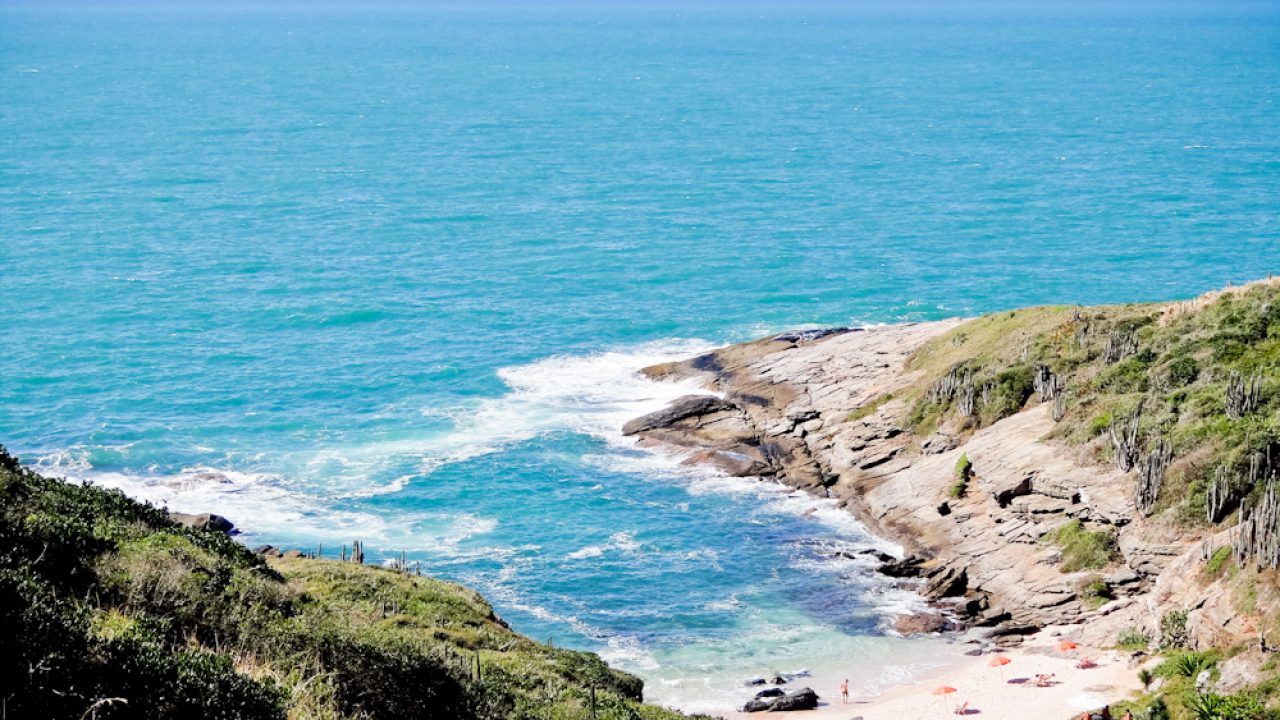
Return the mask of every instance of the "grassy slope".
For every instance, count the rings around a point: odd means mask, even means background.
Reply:
[[[1270,451],[1280,464],[1280,282],[1260,282],[1165,313],[1166,305],[1126,305],[1085,308],[1043,307],[997,313],[970,321],[926,345],[910,361],[911,369],[922,371],[907,421],[922,437],[943,424],[967,432],[993,423],[1035,403],[1031,376],[1038,365],[1048,366],[1062,379],[1066,390],[1066,414],[1052,434],[1100,464],[1111,463],[1113,451],[1106,431],[1113,420],[1126,416],[1145,397],[1140,434],[1148,447],[1160,436],[1172,442],[1173,458],[1155,513],[1163,520],[1185,527],[1210,527],[1205,517],[1205,492],[1220,465],[1242,478],[1230,509],[1250,504],[1262,491],[1262,481],[1245,488],[1251,455]],[[959,418],[955,400],[936,402],[929,399],[925,390],[959,364],[973,370],[975,386],[989,385],[988,402],[979,401],[976,418]],[[1232,372],[1262,374],[1261,406],[1241,419],[1231,419],[1226,412],[1226,388]],[[1101,358],[1109,332],[1134,330],[1138,351],[1110,365]],[[1235,516],[1229,512],[1217,524],[1233,525]]]
[[[160,718],[590,718],[590,688],[596,688],[597,717],[636,720],[673,720],[681,715],[640,703],[642,681],[610,668],[595,655],[541,645],[510,630],[478,594],[457,585],[368,566],[298,559],[267,562],[224,535],[176,526],[160,511],[114,492],[45,478],[22,468],[0,447],[0,648],[1,699],[8,717],[82,718]]]
[[[1250,457],[1270,453],[1273,465],[1280,464],[1280,281],[1263,281],[1177,305],[1124,305],[1083,308],[1039,307],[992,314],[967,322],[924,346],[910,359],[909,368],[920,372],[920,381],[907,394],[911,407],[904,421],[922,438],[941,427],[964,436],[1038,402],[1032,380],[1036,366],[1047,366],[1062,379],[1066,393],[1065,413],[1049,439],[1076,449],[1086,461],[1110,465],[1114,455],[1107,428],[1144,401],[1139,434],[1146,449],[1162,437],[1170,442],[1173,456],[1150,520],[1183,533],[1206,534],[1236,524],[1240,508],[1250,506],[1262,493],[1266,478],[1249,479]],[[1273,659],[1262,669],[1271,678],[1234,697],[1196,693],[1193,672],[1187,676],[1183,652],[1175,644],[1163,650],[1171,656],[1161,668],[1163,688],[1133,706],[1141,717],[1171,717],[1175,720],[1280,717],[1280,670]],[[1239,612],[1257,616],[1272,638],[1280,637],[1280,614],[1262,609],[1280,607],[1280,585],[1275,572],[1237,566],[1228,553],[1219,552],[1205,566],[1205,580],[1227,576]],[[1045,537],[1064,548],[1064,570],[1103,567],[1119,559],[1112,528],[1072,521]],[[973,418],[960,415],[957,398],[931,399],[928,390],[958,366],[971,370],[976,388],[988,387],[985,401],[979,400]],[[1233,372],[1262,375],[1261,401],[1257,409],[1240,418],[1229,418],[1226,409],[1227,384]],[[1208,489],[1220,467],[1237,478],[1232,499],[1218,522],[1209,522],[1205,508]],[[1137,351],[1112,364],[1102,358],[1111,332],[1135,332]],[[1224,648],[1194,656],[1214,675],[1219,662],[1243,648]]]

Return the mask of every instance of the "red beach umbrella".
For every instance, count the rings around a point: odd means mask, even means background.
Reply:
[[[997,655],[990,660],[988,664],[991,667],[997,668],[999,671],[999,676],[1002,683],[1003,681],[1003,666],[1010,664],[1012,661],[1006,656]]]
[[[936,688],[932,691],[933,695],[943,696],[945,705],[949,711],[949,700],[945,697],[950,694],[957,692],[956,688],[944,685]]]

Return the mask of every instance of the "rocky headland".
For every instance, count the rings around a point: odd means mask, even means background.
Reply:
[[[678,449],[693,463],[711,463],[731,475],[764,477],[839,502],[877,534],[901,544],[907,554],[880,567],[935,601],[940,616],[907,618],[898,627],[905,633],[971,625],[1003,645],[1048,626],[1063,626],[1080,643],[1152,653],[1177,648],[1221,653],[1219,692],[1238,691],[1274,673],[1273,644],[1280,643],[1280,586],[1276,579],[1276,461],[1280,374],[1274,360],[1280,336],[1280,285],[1266,281],[1182,303],[1085,308],[1034,308],[980,318],[790,333],[719,349],[687,360],[645,369],[653,379],[699,378],[707,390],[628,423],[624,431],[646,444]]]

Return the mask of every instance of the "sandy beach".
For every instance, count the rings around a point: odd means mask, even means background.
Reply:
[[[797,687],[809,686],[819,694],[822,703],[817,710],[785,713],[787,717],[803,720],[939,720],[956,717],[956,707],[968,703],[966,716],[996,720],[1066,720],[1086,710],[1100,709],[1102,705],[1129,698],[1141,688],[1136,667],[1130,667],[1127,654],[1081,646],[1066,652],[1056,649],[1061,638],[1043,633],[1031,638],[1020,648],[967,657],[958,651],[954,664],[930,677],[891,690],[874,697],[851,697],[846,705],[840,702],[838,674],[818,673],[793,683]],[[1034,680],[1038,674],[1054,674],[1049,687],[1035,687]],[[762,717],[766,714],[735,712],[724,716],[732,720]],[[1097,667],[1082,669],[1076,666],[1082,657],[1096,661]],[[993,657],[1008,657],[1009,663],[1001,667],[991,667]],[[943,695],[932,694],[935,689],[944,686],[955,688],[956,692]]]

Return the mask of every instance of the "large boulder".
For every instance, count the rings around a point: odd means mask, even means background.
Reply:
[[[742,711],[747,713],[766,711],[770,712],[808,710],[817,708],[819,697],[812,689],[806,687],[780,694],[767,696],[762,692],[743,706]]]
[[[199,530],[205,530],[230,534],[235,530],[234,524],[223,516],[211,513],[189,514],[170,511],[168,515],[170,520],[180,525]]]

